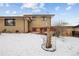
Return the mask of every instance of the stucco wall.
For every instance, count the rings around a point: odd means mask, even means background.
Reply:
[[[78,31],[79,33],[79,28],[75,28],[74,31]]]
[[[24,32],[24,18],[22,17],[11,17],[15,19],[15,26],[5,26],[5,21],[4,23],[5,19],[4,21],[5,17],[0,17],[0,31],[3,31],[5,29],[8,31],[12,32],[16,32],[17,29],[19,32]],[[26,27],[26,33],[27,31],[28,27],[27,29]],[[27,28],[27,25],[26,26]]]
[[[44,22],[43,17],[39,16],[37,16],[31,23],[30,29],[32,32],[32,28],[36,28],[34,27],[39,28],[51,26],[51,17],[46,17],[46,20]]]
[[[73,29],[71,28],[64,28],[63,32],[63,36],[72,36],[72,33]]]
[[[1,32],[5,29],[10,32],[16,32],[17,29],[19,32],[25,32],[32,31],[32,28],[36,28],[34,27],[38,28],[38,32],[40,32],[40,28],[42,27],[46,27],[51,26],[51,15],[27,15],[25,16],[8,16],[9,17],[10,17],[15,19],[15,26],[5,26],[5,20],[4,20],[7,16],[5,17],[6,16],[2,16],[2,18],[0,15],[0,32]],[[28,24],[28,19],[26,18],[30,17],[32,17],[30,18],[35,17],[31,23],[30,22],[30,27]],[[47,20],[43,20],[43,17],[47,18],[45,19]]]

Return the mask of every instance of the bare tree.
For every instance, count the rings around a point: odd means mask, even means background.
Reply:
[[[46,44],[46,48],[51,48],[52,47],[51,40],[52,32],[50,31],[51,27],[51,24],[47,22],[46,21],[47,25],[47,39]]]
[[[68,24],[67,22],[61,22],[63,21],[59,22],[55,25],[56,30],[55,34],[58,38],[60,35],[63,35],[64,27],[64,26]]]
[[[51,40],[51,35],[52,37],[51,33],[50,28],[49,26],[47,29],[47,39],[46,44],[46,48],[51,48],[52,47]]]

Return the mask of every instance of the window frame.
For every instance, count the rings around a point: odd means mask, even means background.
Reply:
[[[43,19],[43,21],[47,21],[47,17],[44,16]]]
[[[17,19],[11,18],[5,18],[4,21],[5,26],[15,26],[15,20]],[[10,20],[12,20],[12,25],[11,25],[7,22]]]

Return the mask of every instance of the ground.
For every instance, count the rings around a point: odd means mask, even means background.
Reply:
[[[26,33],[15,33],[17,34],[13,33],[2,33],[0,36],[0,55],[3,56],[29,56],[27,55],[32,56],[62,56],[66,55],[67,56],[72,56],[70,55],[75,56],[79,55],[79,38],[77,37],[62,37],[56,38],[58,37],[52,37],[52,43],[53,41],[52,46],[54,46],[56,47],[56,51],[54,52],[50,52],[46,51],[41,48],[42,43],[44,43],[46,38],[46,36],[44,35],[34,34],[30,33],[24,34]]]

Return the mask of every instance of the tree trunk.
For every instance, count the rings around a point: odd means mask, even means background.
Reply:
[[[51,48],[52,47],[51,40],[51,35],[50,28],[47,28],[47,37],[46,48]]]

